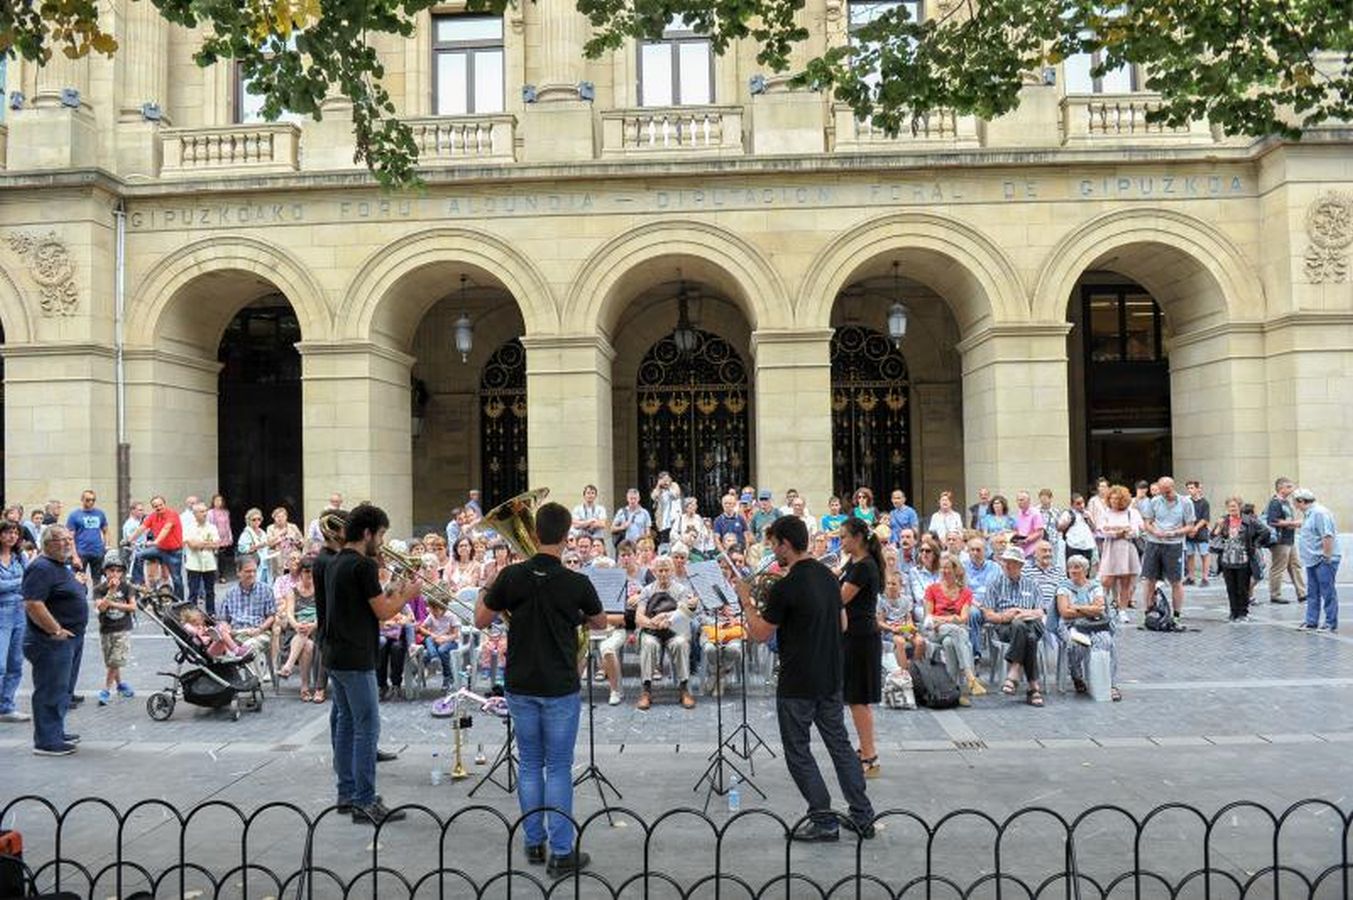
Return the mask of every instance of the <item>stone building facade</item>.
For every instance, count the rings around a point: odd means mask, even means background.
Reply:
[[[729,483],[800,489],[819,512],[832,491],[902,486],[928,511],[940,490],[1052,488],[1061,499],[1102,472],[1127,480],[1165,469],[1261,501],[1279,472],[1312,486],[1345,517],[1353,510],[1347,467],[1353,388],[1353,132],[1329,128],[1296,143],[1226,137],[1204,123],[1172,130],[1144,122],[1155,97],[1131,90],[1136,79],[1088,79],[1075,60],[1024,88],[1020,109],[996,122],[938,114],[891,138],[818,93],[792,90],[759,70],[750,45],[716,58],[687,34],[584,61],[587,22],[564,0],[520,4],[502,20],[467,19],[455,4],[433,9],[410,40],[383,42],[388,82],[422,147],[423,190],[385,194],[353,160],[344,103],[327,102],[322,121],[259,123],[231,65],[194,66],[195,34],[158,20],[150,3],[110,2],[117,57],[8,67],[0,146],[0,324],[3,328],[5,498],[29,503],[115,487],[120,393],[133,495],[229,492],[235,505],[291,505],[306,518],[334,489],[387,506],[398,529],[439,522],[471,486],[499,495],[528,482],[572,503],[585,483],[599,484],[609,504],[665,467],[707,498]],[[847,39],[853,8],[838,0],[809,0],[807,55]],[[887,311],[898,300],[907,308],[905,337],[889,339]],[[462,361],[453,334],[464,317],[473,345]]]

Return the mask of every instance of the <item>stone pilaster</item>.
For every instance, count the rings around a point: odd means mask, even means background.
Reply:
[[[831,374],[830,349],[832,330],[792,331],[759,330],[752,333],[752,350],[755,362],[755,483],[780,491],[792,486],[798,489],[812,511],[826,510],[832,487]]]
[[[119,174],[158,177],[161,155],[159,129],[170,124],[167,109],[169,60],[168,45],[169,26],[152,3],[132,2],[124,6],[121,22],[120,49],[116,58],[118,78],[117,87],[116,163]],[[160,119],[146,119],[142,110],[148,103],[158,107]]]
[[[213,358],[161,349],[128,349],[125,354],[127,418],[132,496],[145,499],[155,492],[174,499],[194,494],[209,494],[217,490],[218,456],[218,383],[221,364]],[[108,406],[110,423],[114,407]]]
[[[1268,392],[1263,329],[1259,323],[1240,322],[1206,328],[1176,338],[1170,347],[1171,421],[1174,475],[1181,479],[1197,478],[1228,494],[1234,492],[1245,498],[1263,499],[1270,493]]]
[[[1026,325],[989,326],[964,338],[957,346],[963,358],[963,431],[965,486],[970,494],[983,486],[1010,496],[1022,489],[1033,492],[1044,486],[1063,493],[1070,482],[1068,397],[1066,339],[1070,326],[1064,323]]]
[[[83,489],[92,488],[105,498],[115,498],[116,458],[113,351],[104,345],[87,343],[49,343],[45,344],[8,344],[3,347],[5,392],[4,401],[6,500],[32,507],[53,499],[76,498]]]
[[[932,511],[938,507],[938,496],[943,490],[953,491],[955,498],[967,497],[964,484],[964,451],[962,409],[962,386],[958,381],[926,382],[913,382],[910,389],[912,408],[910,420],[912,488],[910,504],[919,511]]]
[[[526,352],[528,425],[528,467],[530,487],[550,487],[552,498],[571,507],[589,482],[607,491],[613,480],[612,443],[612,363],[616,351],[600,335],[528,336],[521,338]]]
[[[367,500],[384,509],[390,517],[392,534],[409,534],[412,527],[411,372],[413,356],[369,342],[305,342],[296,345],[302,357],[304,509],[321,509],[331,491],[340,491],[352,506]]]
[[[578,100],[578,83],[583,80],[585,65],[583,46],[587,38],[588,23],[571,0],[540,0],[535,6],[539,16],[541,80],[537,87],[537,103]]]

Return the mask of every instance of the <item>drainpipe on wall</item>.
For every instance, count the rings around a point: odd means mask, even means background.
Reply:
[[[124,352],[126,211],[123,202],[120,198],[114,210],[116,230],[115,263],[115,394],[117,450],[116,465],[116,487],[118,516],[115,527],[119,530],[130,512],[130,445],[127,439]]]

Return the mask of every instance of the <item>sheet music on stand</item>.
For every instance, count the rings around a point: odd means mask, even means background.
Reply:
[[[624,614],[627,596],[628,577],[624,569],[616,568],[602,568],[590,567],[582,572],[592,583],[602,604],[603,611],[609,614]]]
[[[714,562],[715,572],[713,576],[707,571],[697,571],[692,567],[690,581],[692,589],[699,599],[702,609],[712,615],[726,605],[730,606],[736,615],[740,610],[737,595],[725,581],[721,570]]]

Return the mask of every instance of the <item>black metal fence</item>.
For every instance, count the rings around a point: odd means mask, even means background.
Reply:
[[[27,847],[21,871],[29,889],[95,898],[161,897],[588,898],[913,898],[1063,898],[1217,898],[1350,898],[1353,812],[1323,799],[1302,800],[1278,812],[1252,800],[1229,803],[1210,815],[1186,803],[1165,803],[1139,815],[1117,805],[1093,805],[1071,817],[1047,807],[1028,806],[1001,817],[966,808],[928,819],[910,810],[890,810],[877,816],[878,835],[869,841],[842,827],[842,844],[829,848],[785,840],[800,823],[758,808],[713,818],[693,808],[672,809],[650,820],[616,805],[577,821],[577,847],[594,855],[591,868],[556,881],[526,861],[517,835],[523,821],[488,805],[466,805],[445,816],[422,804],[404,805],[409,819],[377,829],[352,825],[332,807],[313,814],[292,803],[270,803],[248,812],[227,801],[210,800],[183,812],[166,802],[150,799],[121,811],[103,798],[87,797],[61,808],[39,795],[18,796],[0,809],[0,824],[23,829]]]

